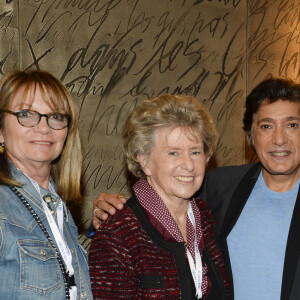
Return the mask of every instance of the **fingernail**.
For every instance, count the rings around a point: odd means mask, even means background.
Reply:
[[[114,214],[115,213],[115,209],[113,208],[109,210],[110,214]]]

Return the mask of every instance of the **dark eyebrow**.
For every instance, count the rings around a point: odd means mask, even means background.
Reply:
[[[292,117],[287,117],[286,120],[289,121],[293,121],[297,120],[300,121],[300,117],[296,117],[290,116]]]
[[[274,119],[270,118],[265,118],[258,120],[257,123],[258,124],[265,122],[269,123],[273,123],[274,121]]]
[[[260,120],[258,120],[257,124],[264,123],[262,122],[270,123],[274,123],[275,121],[275,119],[271,118],[264,118]],[[288,117],[287,117],[283,120],[288,121],[296,121],[294,120],[300,121],[300,118],[298,117],[290,116]]]

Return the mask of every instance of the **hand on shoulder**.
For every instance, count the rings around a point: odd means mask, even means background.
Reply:
[[[114,215],[116,213],[116,209],[120,210],[123,209],[124,205],[127,201],[123,194],[117,193],[118,194],[100,193],[99,197],[94,200],[93,203],[93,225],[95,229],[98,229],[101,224],[101,222],[107,219],[109,214],[110,215]]]

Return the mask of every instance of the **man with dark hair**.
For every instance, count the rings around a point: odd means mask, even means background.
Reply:
[[[268,79],[259,84],[249,95],[246,100],[246,110],[244,116],[244,129],[248,137],[249,142],[259,158],[259,163],[237,166],[217,168],[207,172],[201,191],[201,198],[207,201],[211,207],[217,223],[216,231],[227,265],[228,273],[232,275],[233,281],[232,289],[235,299],[241,300],[254,299],[270,299],[293,300],[300,299],[300,263],[299,259],[300,247],[300,196],[299,189],[300,167],[300,85],[281,79]]]
[[[216,221],[216,235],[218,239],[233,283],[231,287],[233,297],[238,300],[272,300],[276,299],[287,300],[300,300],[300,233],[300,195],[299,191],[300,171],[300,85],[287,80],[279,79],[267,79],[254,88],[246,100],[246,109],[244,117],[244,129],[251,145],[259,159],[258,163],[237,166],[216,168],[207,172],[200,193],[202,199],[207,201],[211,208]],[[107,216],[102,210],[113,214],[114,210],[108,203],[120,208],[125,200],[119,197],[102,194],[94,203],[94,215],[105,220]],[[94,226],[99,226],[98,220],[93,218]]]

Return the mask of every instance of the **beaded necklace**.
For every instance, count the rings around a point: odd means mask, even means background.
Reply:
[[[19,199],[25,206],[33,217],[41,229],[48,240],[50,244],[55,251],[59,265],[63,274],[64,281],[66,294],[66,300],[70,300],[70,290],[71,286],[74,286],[75,284],[74,276],[69,276],[69,273],[67,272],[65,267],[61,256],[58,250],[52,240],[47,230],[42,222],[40,218],[32,207],[19,191],[17,190],[15,186],[10,185],[9,187],[16,195]]]

